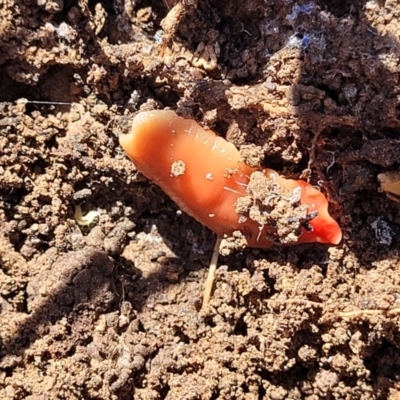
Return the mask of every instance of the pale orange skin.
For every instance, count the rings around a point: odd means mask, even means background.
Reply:
[[[210,130],[205,130],[194,121],[179,117],[172,111],[151,111],[139,113],[134,119],[131,132],[120,137],[120,144],[134,163],[137,169],[149,179],[161,187],[166,194],[184,211],[221,236],[239,230],[246,235],[250,247],[268,248],[272,245],[265,234],[271,229],[265,226],[260,234],[259,225],[250,219],[243,223],[239,223],[234,204],[239,197],[245,194],[250,175],[255,169],[241,162],[238,148]],[[283,187],[293,189],[300,186],[302,190],[301,203],[309,206],[309,212],[318,211],[318,216],[309,222],[314,231],[309,232],[304,229],[297,243],[314,242],[338,244],[343,236],[336,221],[331,218],[328,212],[328,202],[323,194],[304,181],[289,180],[281,177],[272,169],[265,169],[264,173],[275,179]],[[185,165],[185,173],[179,176],[172,176],[171,171],[172,163],[182,161]],[[228,170],[237,171],[229,175]]]

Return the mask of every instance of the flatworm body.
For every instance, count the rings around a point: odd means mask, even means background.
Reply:
[[[241,220],[235,208],[238,199],[247,195],[247,187],[252,173],[257,170],[248,166],[241,161],[238,149],[231,143],[209,130],[205,130],[193,120],[189,120],[179,117],[172,111],[148,111],[137,114],[134,119],[131,132],[120,137],[120,143],[139,171],[156,184],[184,211],[221,236],[225,234],[230,235],[235,231],[240,231],[246,236],[249,247],[266,248],[272,246],[271,237],[274,233],[270,226],[262,226],[250,218],[245,221]],[[322,193],[304,181],[287,179],[279,176],[277,172],[270,169],[263,169],[264,174],[271,179],[284,191],[301,190],[300,203],[308,206],[308,214],[318,212],[317,216],[308,222],[308,229],[302,228],[297,243],[315,242],[336,244],[340,242],[342,234],[337,222],[329,215],[327,199]]]

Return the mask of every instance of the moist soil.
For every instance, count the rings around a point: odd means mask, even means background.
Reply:
[[[328,1],[256,0],[219,2],[214,0],[118,0],[92,1],[50,0],[1,0],[0,13],[0,399],[189,399],[400,399],[400,218],[399,214],[400,112],[400,4],[395,0]],[[232,141],[250,164],[273,168],[286,177],[305,179],[328,196],[331,214],[341,225],[345,237],[338,246],[315,244],[257,249],[237,249],[220,256],[211,303],[201,310],[203,291],[216,235],[186,215],[155,185],[139,174],[119,146],[118,135],[128,132],[133,117],[139,110],[171,108]],[[381,190],[378,176],[391,177]],[[161,150],[155,142],[154,159]]]

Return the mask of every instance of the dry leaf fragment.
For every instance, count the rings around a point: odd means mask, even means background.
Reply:
[[[378,175],[378,179],[380,183],[380,187],[381,191],[385,192],[388,197],[392,200],[400,203],[400,171],[393,171],[389,172],[385,172]]]

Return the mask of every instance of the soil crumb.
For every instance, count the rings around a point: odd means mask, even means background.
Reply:
[[[251,174],[247,189],[247,195],[240,197],[235,204],[235,211],[239,216],[239,222],[243,223],[249,219],[258,223],[260,227],[260,236],[265,228],[263,227],[268,227],[267,239],[276,244],[285,244],[296,243],[301,234],[301,228],[305,226],[310,219],[307,205],[300,204],[301,194],[301,188],[295,189],[290,191],[281,188],[274,178],[270,178],[260,171],[256,171]]]
[[[184,175],[186,171],[186,167],[185,163],[181,160],[175,162],[173,162],[171,166],[171,177],[178,177]]]

